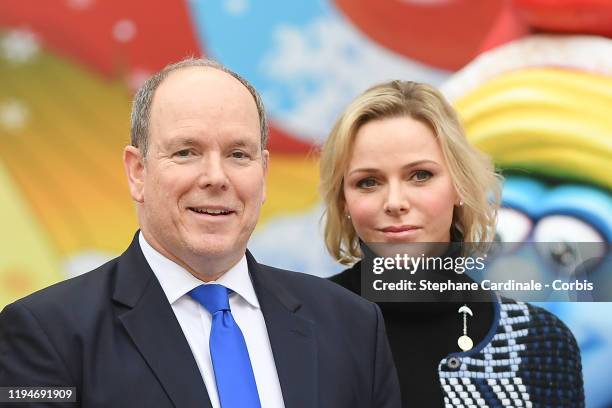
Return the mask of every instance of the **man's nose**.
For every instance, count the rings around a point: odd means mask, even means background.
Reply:
[[[410,208],[410,204],[407,195],[406,187],[399,181],[395,182],[396,181],[388,183],[387,193],[385,198],[384,209],[385,213],[389,215],[395,216],[403,214],[407,212]]]
[[[224,167],[222,157],[216,154],[211,154],[204,157],[198,180],[198,184],[200,188],[216,188],[224,190],[228,188],[229,183],[225,168]]]

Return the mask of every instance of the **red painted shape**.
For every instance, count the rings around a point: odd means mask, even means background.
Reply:
[[[594,34],[612,37],[612,0],[513,0],[521,15],[529,25],[539,30],[552,32]]]
[[[268,146],[268,151],[273,152],[292,154],[310,154],[315,148],[314,144],[293,137],[274,124],[270,124],[270,132]]]
[[[156,0],[154,4],[147,0],[132,0],[126,1],[106,0],[0,0],[0,28],[30,29],[41,41],[44,47],[65,58],[71,59],[108,78],[120,78],[131,84],[135,75],[146,77],[170,63],[191,55],[200,56],[202,52],[195,35],[186,5],[183,1],[171,0]],[[269,149],[274,152],[306,154],[312,150],[312,144],[298,139],[271,124]],[[114,25],[122,21],[131,21],[135,28],[133,39],[125,42],[118,40],[113,33]],[[79,2],[91,5],[81,9],[68,6]]]
[[[0,26],[30,29],[40,38],[46,47],[59,54],[73,59],[108,77],[123,76],[132,72],[152,72],[158,70],[167,64],[190,55],[200,55],[202,51],[199,47],[185,3],[177,0],[157,0],[153,2],[146,0],[113,1],[109,0],[2,0],[0,4]],[[124,42],[117,40],[113,34],[114,26],[121,21],[131,21],[135,28],[135,34],[131,40]],[[90,4],[81,8],[70,5],[77,3]]]
[[[380,44],[398,53],[436,67],[454,71],[462,67],[483,51],[524,35],[527,28],[508,10],[512,6],[509,0],[432,0],[428,1],[392,0],[335,0],[336,5],[359,29]],[[498,27],[501,18],[503,24]]]

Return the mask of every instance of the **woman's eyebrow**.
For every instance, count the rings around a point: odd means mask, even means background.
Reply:
[[[423,160],[418,160],[407,164],[402,167],[404,168],[408,168],[413,167],[424,164],[431,164],[438,165],[438,163],[436,161],[428,159],[421,159]]]
[[[375,168],[356,168],[358,169],[351,170],[348,174],[349,176],[355,173],[374,173],[379,172],[379,170]]]
[[[419,160],[408,163],[405,165],[401,167],[404,169],[413,167],[424,164],[431,164],[438,165],[437,161],[426,159],[422,159],[424,160]],[[363,167],[365,168],[359,168],[351,170],[348,174],[349,176],[355,173],[375,173],[380,171],[379,169],[375,168]]]

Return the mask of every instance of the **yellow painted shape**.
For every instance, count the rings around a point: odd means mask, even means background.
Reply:
[[[497,164],[504,169],[518,169],[552,177],[562,177],[580,182],[580,180],[589,179],[595,174],[600,173],[599,179],[608,185],[612,185],[611,158],[597,155],[593,155],[586,152],[563,148],[530,148],[514,151],[508,154],[499,154]],[[566,171],[567,168],[572,168],[571,172]]]
[[[499,167],[516,169],[521,166],[541,175],[597,184],[612,189],[612,77],[585,72],[555,68],[529,68],[506,73],[492,79],[465,95],[456,102],[456,107],[464,123],[468,139],[477,147],[490,155]]]
[[[294,214],[308,210],[314,206],[320,199],[318,192],[318,157],[313,155],[306,156],[289,154],[272,153],[270,159],[266,201],[262,209],[259,225],[261,225],[274,216],[279,215]]]
[[[40,222],[58,256],[66,257],[92,249],[112,253],[119,253],[127,246],[136,227],[135,211],[129,195],[121,161],[122,149],[129,140],[130,95],[120,82],[109,82],[68,61],[42,51],[32,62],[16,65],[0,64],[0,101],[18,101],[27,108],[27,122],[23,128],[11,131],[4,131],[0,140],[0,160],[22,191],[26,201],[32,209],[32,216]]]
[[[508,72],[493,78],[460,98],[456,102],[456,107],[463,112],[469,112],[472,107],[479,107],[483,100],[518,89],[529,90],[547,90],[554,93],[564,94],[568,96],[566,103],[574,104],[583,98],[573,98],[578,91],[587,101],[600,99],[612,103],[612,95],[608,91],[612,86],[612,77],[581,71],[567,69],[543,67],[544,68],[526,68]],[[532,98],[527,95],[523,100],[528,100]]]
[[[36,290],[43,288],[63,278],[58,272],[60,268],[58,258],[49,240],[48,236],[31,212],[31,208],[22,195],[18,187],[13,181],[4,166],[0,163],[0,225],[2,230],[0,248],[0,309],[5,305]]]

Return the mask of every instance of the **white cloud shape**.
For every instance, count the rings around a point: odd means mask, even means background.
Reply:
[[[0,41],[0,55],[10,62],[20,64],[26,63],[32,60],[39,52],[39,41],[36,35],[31,31],[24,29],[16,29],[9,32],[2,37]]]
[[[262,93],[270,111],[279,125],[296,136],[309,140],[320,141],[324,140],[336,119],[352,98],[376,83],[393,79],[413,80],[438,85],[448,77],[448,72],[430,67],[389,51],[366,37],[341,17],[334,14],[317,17],[304,27],[282,24],[275,28],[272,48],[260,61],[261,74],[274,80],[274,85],[263,89]],[[288,101],[285,105],[280,101]]]
[[[15,99],[11,99],[0,104],[0,129],[7,131],[16,131],[21,129],[26,125],[29,114],[29,111],[25,104],[19,100]]]
[[[97,268],[117,256],[117,254],[112,254],[98,250],[88,250],[86,251],[82,251],[69,257],[70,258],[65,259],[62,265],[62,269],[67,279],[68,278],[72,278]]]
[[[310,211],[296,215],[280,216],[270,221],[256,230],[249,243],[249,248],[258,261],[276,267],[303,272],[322,277],[328,277],[341,271],[343,267],[335,262],[326,251],[323,241],[323,236],[320,226],[320,221],[323,210],[321,206],[317,206]]]
[[[449,100],[454,101],[495,77],[516,70],[537,67],[560,67],[612,76],[612,39],[602,37],[578,35],[572,36],[562,36],[541,34],[522,38],[500,46],[482,54],[448,79],[441,88]]]
[[[243,15],[248,11],[249,7],[249,0],[223,0],[223,6],[226,12],[231,15],[235,17]]]

